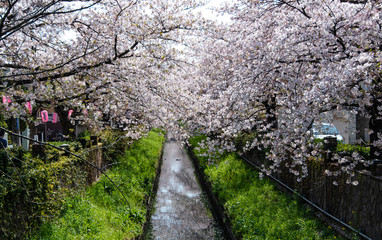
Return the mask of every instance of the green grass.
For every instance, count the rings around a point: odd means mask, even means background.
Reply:
[[[0,239],[4,240],[17,239],[23,239],[37,229],[45,219],[58,214],[65,199],[72,195],[76,189],[84,189],[86,180],[86,174],[83,161],[72,156],[68,156],[62,151],[46,146],[45,151],[45,157],[33,157],[31,152],[27,152],[21,147],[15,147],[11,149],[0,150]],[[76,144],[72,144],[68,147],[73,152],[80,155],[85,152]],[[85,153],[84,158],[88,158]]]
[[[38,233],[34,235],[31,239],[61,239],[105,239],[109,240],[116,239],[131,239],[142,234],[142,227],[145,221],[146,211],[145,199],[152,194],[152,188],[155,177],[156,169],[161,152],[164,138],[158,131],[150,131],[147,137],[141,139],[130,147],[123,156],[118,159],[119,164],[107,172],[108,176],[113,180],[126,196],[128,204],[115,186],[105,176],[101,176],[99,181],[87,189],[84,193],[72,198],[66,200],[62,208],[60,216],[54,220],[43,225]]]
[[[212,187],[219,200],[224,207],[231,222],[235,235],[242,239],[338,239],[334,232],[314,217],[310,210],[301,205],[297,200],[292,197],[282,193],[275,189],[274,185],[267,179],[259,179],[259,173],[250,168],[235,154],[224,154],[212,165],[206,165],[207,157],[200,158],[201,164],[204,168],[204,172],[212,183]],[[197,142],[204,138],[200,136],[190,140],[192,146],[197,146]],[[193,149],[196,155],[201,152]]]
[[[352,152],[357,152],[361,155],[366,158],[369,158],[370,156],[370,147],[361,145],[354,145],[342,143],[338,143],[337,146],[337,152],[343,152],[349,154],[347,155],[351,155],[354,153]]]
[[[353,152],[357,152],[361,155],[366,158],[369,158],[370,154],[370,147],[366,145],[351,144],[347,144],[343,142],[339,141],[337,141],[337,145],[336,152],[339,153],[343,153],[349,155],[349,156],[353,154]],[[322,144],[321,147],[322,149],[324,140],[322,139],[314,139],[313,143],[317,145],[320,143]]]

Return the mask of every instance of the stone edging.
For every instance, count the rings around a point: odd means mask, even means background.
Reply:
[[[147,208],[146,213],[146,218],[142,228],[142,235],[139,236],[135,239],[139,240],[142,240],[147,239],[147,236],[149,233],[151,222],[151,217],[154,211],[154,206],[156,198],[159,182],[163,160],[164,147],[165,147],[167,137],[165,134],[164,139],[162,146],[161,153],[158,160],[159,160],[158,163],[156,171],[156,175],[153,186],[152,191],[152,193],[146,201],[146,204],[145,202]]]

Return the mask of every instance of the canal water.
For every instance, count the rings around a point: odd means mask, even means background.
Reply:
[[[208,204],[196,179],[192,163],[184,149],[180,148],[178,144],[174,141],[168,141],[165,146],[163,156],[163,161],[156,199],[155,207],[155,211],[151,218],[151,227],[152,229],[150,239],[161,240],[185,240],[222,239],[222,232],[214,221],[212,215],[207,209]]]

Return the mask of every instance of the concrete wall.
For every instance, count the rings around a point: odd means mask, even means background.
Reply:
[[[363,114],[358,114],[354,111],[350,110],[343,110],[337,111],[330,111],[332,112],[323,113],[320,120],[324,122],[332,122],[333,124],[338,130],[341,136],[343,136],[345,143],[350,144],[356,144],[358,140],[362,139],[364,142],[368,142],[370,139],[367,129],[369,126],[369,120],[361,115]],[[324,119],[331,119],[327,120]]]
[[[356,140],[356,131],[357,133],[356,124],[356,114],[351,112],[351,111],[346,110],[342,110],[340,111],[335,111],[333,115],[333,124],[338,130],[341,136],[345,137],[344,138],[345,143],[350,144],[355,144]]]
[[[369,123],[370,119],[363,116],[359,114],[357,114],[356,121],[357,135],[357,139],[361,139],[365,142],[369,142],[370,140],[370,136],[368,132],[365,130],[369,128]]]

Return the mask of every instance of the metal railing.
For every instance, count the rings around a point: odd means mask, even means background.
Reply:
[[[264,175],[266,176],[270,179],[274,181],[278,184],[297,196],[303,200],[308,204],[326,216],[342,225],[356,234],[361,237],[368,240],[372,240],[372,238],[371,238],[352,227],[334,216],[327,212],[311,201],[303,196],[295,190],[290,187],[278,179],[271,175]],[[258,170],[262,172],[262,169],[251,161],[240,155],[239,155],[244,161]]]

